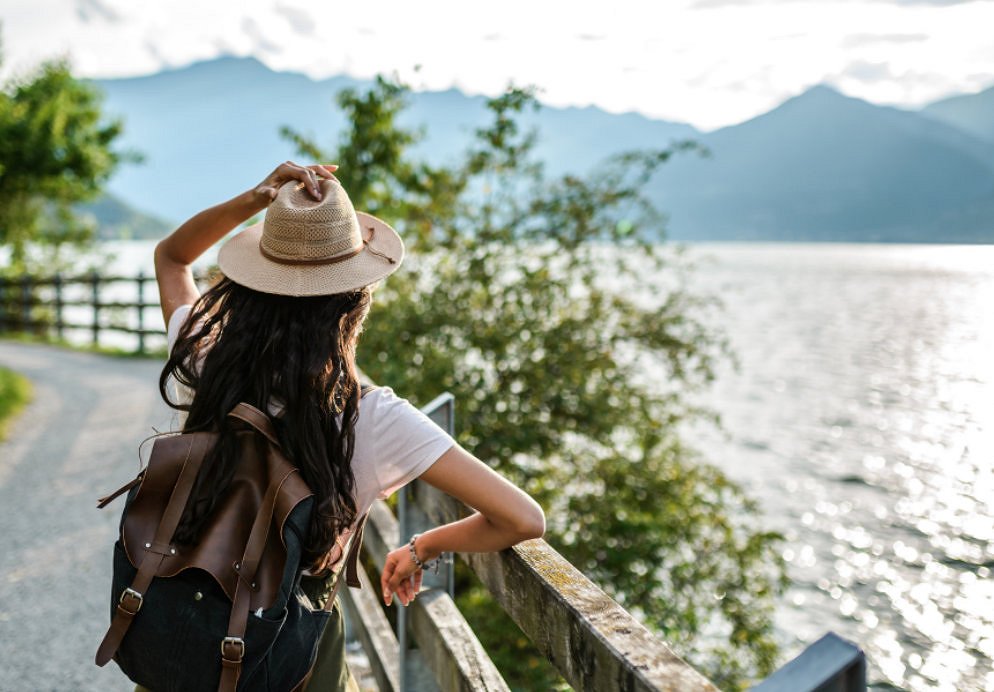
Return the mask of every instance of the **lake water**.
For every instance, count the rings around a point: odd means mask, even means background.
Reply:
[[[792,656],[830,629],[862,646],[870,659],[870,680],[915,690],[994,690],[994,332],[994,246],[962,246],[761,244],[692,244],[689,254],[703,261],[694,278],[701,289],[718,294],[726,305],[716,324],[727,333],[740,362],[738,371],[726,366],[704,400],[722,416],[725,433],[694,430],[692,443],[761,502],[768,526],[787,535],[784,550],[793,584],[776,613],[785,656]],[[118,256],[109,270],[125,273],[150,270],[151,243],[113,243]]]
[[[760,501],[770,525],[788,536],[784,551],[793,581],[776,619],[788,653],[794,653],[829,629],[863,646],[871,662],[870,679],[916,690],[994,690],[994,420],[994,246],[750,245],[692,246],[693,255],[712,257],[696,274],[699,283],[725,300],[721,321],[741,362],[737,372],[727,367],[705,399],[722,416],[727,436],[706,433],[692,441]]]

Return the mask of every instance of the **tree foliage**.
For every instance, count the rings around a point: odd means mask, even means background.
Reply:
[[[46,62],[31,76],[10,82],[0,90],[0,244],[11,247],[10,264],[16,269],[24,269],[27,244],[38,243],[56,248],[63,243],[82,243],[91,237],[93,229],[78,221],[71,210],[74,203],[94,199],[119,162],[136,157],[115,152],[111,146],[123,130],[120,121],[106,122],[101,111],[101,95],[93,87],[75,79],[65,61]]]
[[[705,325],[704,315],[714,304],[686,289],[687,262],[661,244],[663,217],[642,194],[647,181],[673,154],[695,146],[684,142],[666,150],[632,152],[610,159],[589,176],[547,177],[532,152],[536,134],[520,131],[519,114],[538,105],[531,91],[514,88],[488,102],[492,122],[477,132],[461,164],[444,168],[410,160],[409,148],[419,137],[396,124],[405,103],[406,88],[381,76],[368,91],[344,90],[337,98],[351,125],[331,154],[289,129],[283,129],[307,157],[342,165],[337,173],[357,206],[395,223],[408,245],[409,263],[378,290],[361,349],[361,366],[372,378],[423,404],[445,390],[457,396],[459,441],[538,498],[547,511],[549,542],[722,686],[734,687],[775,667],[771,609],[784,584],[784,568],[775,546],[780,537],[756,528],[756,506],[716,468],[705,464],[680,439],[681,424],[705,414],[689,404],[689,394],[711,382],[716,363],[728,353],[722,338]]]

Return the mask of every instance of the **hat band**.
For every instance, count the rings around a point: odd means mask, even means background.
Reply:
[[[368,248],[370,253],[384,258],[391,264],[396,264],[396,260],[381,252],[374,250],[369,244],[373,237],[375,229],[371,227],[369,239],[363,239],[361,245],[342,254],[335,255],[329,258],[301,259],[279,257],[268,252],[260,240],[259,247],[260,253],[266,258],[274,262],[287,265],[329,265],[342,262],[353,258]]]

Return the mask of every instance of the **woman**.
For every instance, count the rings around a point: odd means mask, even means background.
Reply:
[[[289,161],[277,167],[260,185],[191,218],[155,247],[155,268],[171,352],[160,382],[167,403],[187,413],[184,429],[222,429],[230,407],[242,400],[273,414],[283,451],[297,467],[315,495],[304,547],[304,565],[326,566],[342,557],[340,538],[348,534],[377,497],[385,497],[417,477],[477,509],[473,516],[423,532],[387,555],[381,577],[382,597],[388,606],[396,596],[405,606],[417,596],[423,567],[447,551],[489,552],[544,534],[544,514],[535,501],[461,447],[411,405],[387,388],[377,388],[361,396],[355,361],[356,343],[370,305],[372,286],[400,267],[405,249],[393,228],[372,216],[356,212],[333,172],[338,166],[300,166]],[[196,541],[197,531],[238,461],[221,450],[202,469],[177,533],[177,540]],[[232,229],[269,206],[266,220],[229,239],[218,256],[223,280],[201,296],[191,274],[191,263]],[[170,380],[179,384],[174,395],[167,392]]]

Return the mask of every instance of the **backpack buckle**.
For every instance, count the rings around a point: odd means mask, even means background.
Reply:
[[[231,663],[241,663],[245,652],[245,645],[244,640],[239,637],[227,636],[221,641],[221,654],[224,661]],[[228,646],[237,647],[237,655],[230,657],[228,656]]]
[[[129,614],[133,616],[139,611],[143,603],[143,595],[132,588],[128,586],[122,593],[119,599],[119,607]],[[137,603],[132,611],[125,603],[125,598],[135,599]]]

